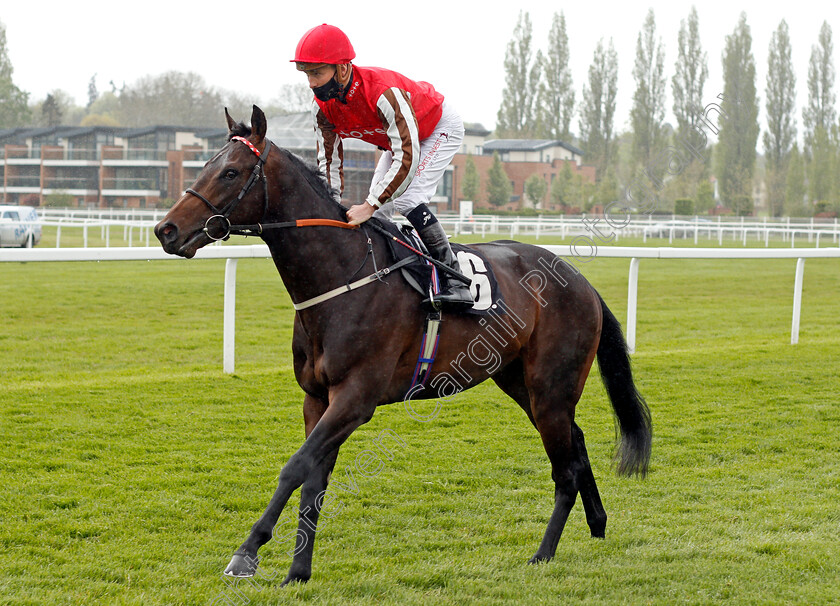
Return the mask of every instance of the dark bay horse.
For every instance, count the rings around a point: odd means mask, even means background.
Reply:
[[[301,486],[300,519],[294,558],[284,583],[309,580],[316,524],[340,446],[356,428],[369,421],[380,404],[446,397],[490,378],[523,409],[540,436],[553,470],[554,505],[545,534],[531,562],[551,560],[573,504],[580,493],[592,537],[604,537],[606,518],[586,451],[583,433],[574,421],[575,409],[596,356],[615,415],[619,436],[616,450],[617,470],[622,475],[646,474],[651,449],[651,422],[648,407],[636,389],[621,327],[598,293],[575,268],[539,247],[508,241],[472,245],[492,265],[499,290],[499,311],[491,316],[444,313],[436,359],[424,385],[411,388],[426,315],[420,308],[420,295],[393,273],[385,286],[377,281],[296,311],[292,346],[296,379],[302,389],[306,440],[281,469],[278,486],[265,510],[225,570],[228,575],[246,577],[256,572],[258,549],[272,538],[272,532],[291,494]],[[191,189],[186,191],[154,230],[165,251],[191,259],[200,248],[239,229],[241,233],[260,233],[293,302],[302,303],[350,282],[353,277],[374,275],[390,262],[386,238],[366,228],[347,229],[345,211],[314,168],[266,139],[266,118],[255,105],[249,126],[236,122],[225,112],[230,132],[228,143],[207,163]]]

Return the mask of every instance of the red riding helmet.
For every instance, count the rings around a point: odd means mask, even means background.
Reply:
[[[355,57],[355,52],[348,37],[337,27],[326,24],[322,24],[311,29],[304,34],[297,46],[295,56],[291,61],[301,63],[320,63],[334,65],[348,63]]]

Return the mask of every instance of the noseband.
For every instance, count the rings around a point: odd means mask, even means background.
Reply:
[[[228,218],[258,180],[262,179],[264,188],[264,216],[268,209],[268,190],[266,177],[263,168],[269,154],[272,144],[270,140],[264,138],[265,144],[262,154],[250,141],[240,136],[234,136],[229,140],[241,142],[248,146],[258,159],[247,181],[235,199],[228,203],[220,209],[204,196],[191,188],[186,189],[185,193],[191,194],[203,201],[214,214],[206,220],[203,231],[210,239],[216,241],[228,239],[232,232],[232,227]],[[211,232],[211,228],[214,221],[219,222],[220,230],[215,236]],[[218,233],[224,234],[219,237]]]

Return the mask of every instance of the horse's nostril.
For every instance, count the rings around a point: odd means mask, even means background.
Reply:
[[[167,222],[158,224],[155,228],[155,234],[162,243],[169,243],[177,239],[177,227],[171,223]]]

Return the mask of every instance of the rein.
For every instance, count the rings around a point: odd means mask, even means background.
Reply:
[[[260,236],[265,229],[323,226],[334,227],[346,229],[358,229],[359,225],[353,225],[339,220],[312,218],[314,219],[300,219],[292,221],[277,223],[269,223],[265,224],[259,223],[251,225],[228,225],[228,235]]]

